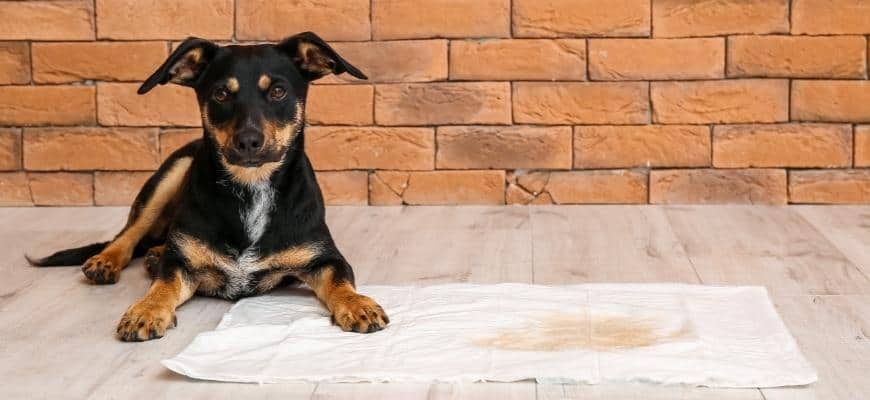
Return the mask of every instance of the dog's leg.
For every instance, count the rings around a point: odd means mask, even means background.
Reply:
[[[321,266],[310,273],[300,276],[301,280],[314,290],[317,296],[326,306],[332,314],[333,323],[339,326],[342,330],[363,333],[371,333],[382,329],[389,323],[389,319],[381,306],[372,299],[356,292],[353,282],[353,274],[350,266],[342,263],[333,263]]]
[[[146,295],[128,308],[118,324],[116,332],[119,339],[126,341],[143,341],[163,337],[167,329],[177,325],[175,314],[176,308],[192,297],[197,288],[197,284],[192,277],[180,268],[175,268],[173,273],[163,273],[155,279]]]
[[[165,244],[151,247],[147,252],[145,256],[144,265],[147,271],[152,278],[156,277],[157,269],[157,265],[165,250]]]
[[[161,218],[167,218],[164,212],[167,205],[177,195],[192,161],[191,157],[184,157],[168,161],[169,165],[166,169],[162,168],[149,181],[143,189],[132,209],[126,225],[119,235],[98,254],[87,260],[82,267],[83,273],[92,281],[99,284],[111,284],[117,282],[121,271],[129,262],[132,257],[134,249],[143,237],[161,222]]]

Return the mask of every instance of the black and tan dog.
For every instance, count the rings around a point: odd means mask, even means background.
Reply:
[[[205,136],[174,152],[144,185],[131,208],[127,224],[112,241],[62,251],[30,263],[40,266],[83,264],[83,273],[96,284],[114,284],[131,258],[146,255],[146,263],[154,279],[148,293],[125,312],[117,328],[118,337],[129,342],[160,338],[176,323],[175,310],[195,293],[232,299],[263,293],[280,285],[305,282],[332,313],[333,322],[344,330],[367,333],[381,330],[389,321],[384,311],[375,301],[355,291],[353,270],[336,247],[325,223],[323,198],[303,146],[303,120],[308,83],[326,75],[346,73],[363,80],[367,77],[344,59],[314,33],[306,32],[288,38],[277,44],[219,46],[207,40],[188,38],[138,90],[143,95],[158,84],[175,83],[195,89],[202,116]]]

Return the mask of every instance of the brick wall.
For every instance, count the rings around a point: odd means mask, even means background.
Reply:
[[[139,186],[173,149],[202,133],[192,90],[175,86],[159,87],[144,97],[134,90],[180,40],[191,34],[224,42],[275,40],[299,31],[313,30],[334,43],[338,51],[371,76],[370,82],[354,82],[345,77],[329,77],[312,88],[308,110],[307,147],[328,200],[334,204],[764,203],[870,203],[870,83],[868,79],[869,0],[310,0],[99,0],[91,1],[0,1],[0,190],[0,203],[7,205],[113,205],[129,203]]]

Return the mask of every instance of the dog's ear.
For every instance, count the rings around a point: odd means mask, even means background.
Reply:
[[[190,37],[183,42],[167,59],[140,87],[136,93],[141,94],[147,93],[158,84],[162,85],[170,82],[186,86],[194,86],[200,76],[217,51],[219,46],[210,41],[193,37]]]
[[[307,80],[315,80],[329,74],[340,74],[346,72],[357,78],[365,80],[367,76],[340,56],[322,39],[312,32],[305,32],[286,38],[276,46],[290,56],[301,73]]]

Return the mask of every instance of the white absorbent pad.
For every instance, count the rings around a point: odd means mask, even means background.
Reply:
[[[532,379],[542,382],[576,383],[635,382],[723,387],[772,387],[809,384],[817,377],[774,309],[764,287],[718,287],[675,284],[593,284],[565,286],[449,284],[429,287],[369,286],[358,290],[378,300],[392,320],[385,330],[370,334],[347,333],[332,325],[327,311],[308,290],[297,289],[241,300],[225,315],[216,330],[202,333],[178,355],[163,362],[169,369],[194,378],[238,382],[423,382],[514,381]]]

